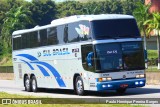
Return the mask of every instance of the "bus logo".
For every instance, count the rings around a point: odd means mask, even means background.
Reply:
[[[123,79],[126,79],[126,75],[123,75]]]
[[[79,24],[79,28],[75,28],[75,29],[80,36],[80,37],[84,38],[85,36],[89,35],[89,27],[88,27],[85,25]]]
[[[37,52],[39,58],[41,56],[41,52]]]
[[[107,51],[107,54],[117,54],[119,52],[116,50],[110,50],[112,51]]]

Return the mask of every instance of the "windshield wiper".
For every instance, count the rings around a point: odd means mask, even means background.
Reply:
[[[122,35],[118,37],[122,37],[133,38],[139,38],[137,36],[129,35]]]
[[[97,40],[102,39],[119,39],[120,37],[108,36],[99,36],[95,39],[99,39]]]
[[[129,68],[124,68],[124,70],[142,70],[146,68],[144,67],[133,67]]]
[[[105,70],[96,70],[96,72],[104,73],[109,72],[117,72],[123,70],[121,69],[109,69]]]

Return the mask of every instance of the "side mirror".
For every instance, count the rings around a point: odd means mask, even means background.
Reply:
[[[92,67],[93,65],[93,59],[94,53],[93,52],[89,52],[87,56],[87,63],[88,67]]]

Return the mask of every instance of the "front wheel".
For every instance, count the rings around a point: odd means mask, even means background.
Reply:
[[[84,87],[82,79],[79,75],[76,79],[75,86],[76,86],[75,89],[77,94],[80,95],[84,95]]]

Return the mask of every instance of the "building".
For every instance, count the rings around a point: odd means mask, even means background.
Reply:
[[[147,4],[151,3],[150,12],[160,12],[160,0],[145,0],[145,4]]]
[[[157,36],[152,36],[148,39],[147,37],[146,41],[147,39],[147,49],[150,50],[157,50]],[[141,38],[144,39],[144,37]]]

